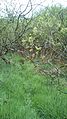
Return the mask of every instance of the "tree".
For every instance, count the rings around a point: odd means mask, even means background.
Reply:
[[[16,51],[21,47],[22,47],[22,41],[25,34],[30,28],[29,24],[30,24],[32,17],[32,15],[30,15],[30,18],[26,16],[28,16],[31,12],[32,14],[32,4],[31,0],[29,0],[27,4],[24,9],[20,9],[24,6],[22,5],[20,5],[18,9],[19,10],[15,9],[16,4],[15,6],[12,2],[11,0],[11,3],[10,3],[6,1],[5,2],[5,9],[2,9],[1,14],[2,16],[3,12],[4,14],[5,15],[0,17],[0,55],[3,60],[3,57],[8,51],[12,49]]]

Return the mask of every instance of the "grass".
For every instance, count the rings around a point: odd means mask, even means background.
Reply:
[[[58,91],[58,88],[62,88],[61,86],[55,85],[49,85],[48,82],[49,81],[51,80],[50,77],[46,76],[47,75],[43,76],[42,75],[37,73],[33,65],[33,64],[28,61],[25,61],[24,64],[22,64],[19,62],[18,61],[22,58],[16,55],[11,55],[13,56],[9,56],[8,58],[12,59],[13,62],[15,62],[15,66],[14,64],[6,64],[2,61],[0,59],[0,119],[67,119],[67,94],[61,93],[62,92]],[[67,90],[67,88],[64,89]]]

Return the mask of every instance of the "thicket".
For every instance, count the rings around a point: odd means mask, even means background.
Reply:
[[[28,33],[29,34],[25,36],[27,41],[29,45],[35,47],[36,51],[40,50],[39,51],[38,55],[40,52],[42,56],[47,55],[49,56],[50,55],[52,59],[55,58],[59,58],[65,61],[67,60],[67,54],[66,56],[67,52],[67,8],[64,8],[60,6],[61,7],[54,6],[53,7],[47,8],[44,9],[46,10],[41,10],[41,12],[35,15],[31,24],[32,28],[32,30]]]
[[[46,64],[46,63],[51,65],[52,67],[52,64],[56,65],[55,68],[56,69],[55,72],[61,72],[60,69],[65,72],[66,75],[67,69],[66,71],[67,67],[67,8],[65,8],[60,5],[61,6],[55,6],[47,7],[39,12],[40,13],[35,13],[31,18],[27,18],[25,13],[24,15],[22,11],[18,16],[13,16],[13,13],[8,14],[8,17],[4,18],[0,18],[0,56],[6,63],[10,63],[11,62],[7,60],[4,55],[9,52],[11,51],[13,52],[17,52],[21,54],[23,56],[27,58],[32,61],[35,65],[39,62],[40,65],[39,65],[42,70],[42,64]],[[8,11],[7,9],[7,13],[9,13]],[[31,7],[30,10],[31,12]],[[38,61],[35,61],[36,60]],[[51,75],[51,72],[50,73]]]

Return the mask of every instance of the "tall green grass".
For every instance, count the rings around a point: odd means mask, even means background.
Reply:
[[[34,69],[34,65],[28,61],[25,61],[24,64],[22,64],[18,61],[20,61],[21,57],[14,55],[8,57],[10,60],[12,57],[12,61],[16,63],[14,64],[4,64],[6,63],[1,60],[0,61],[0,119],[67,119],[67,95],[58,91],[58,86],[56,85],[49,85],[48,81],[52,80],[47,76],[43,76],[37,73],[35,67]]]

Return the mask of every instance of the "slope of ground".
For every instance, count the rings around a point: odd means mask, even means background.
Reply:
[[[28,61],[20,62],[22,61],[20,57],[16,55],[9,56],[10,60],[12,57],[12,63],[10,64],[4,64],[6,63],[0,60],[0,119],[67,119],[67,94],[65,94],[60,91],[57,90],[63,87],[56,85],[52,85],[49,83],[47,83],[51,80],[49,76],[42,76],[42,75],[37,73],[33,64]],[[66,90],[67,90],[67,88],[63,89]]]

